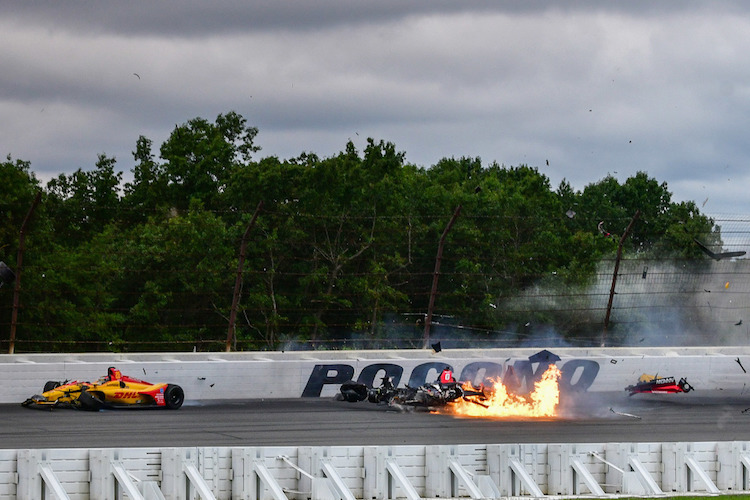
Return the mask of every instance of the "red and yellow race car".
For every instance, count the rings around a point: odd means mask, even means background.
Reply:
[[[124,375],[116,368],[110,367],[107,374],[94,383],[81,381],[68,381],[62,382],[48,381],[45,385],[42,394],[32,396],[23,402],[22,406],[32,408],[70,408],[93,411],[97,411],[103,408],[134,407],[161,407],[171,409],[177,409],[181,407],[184,401],[184,392],[180,386],[174,384],[162,383],[155,384]]]

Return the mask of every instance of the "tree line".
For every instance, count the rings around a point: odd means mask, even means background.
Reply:
[[[624,256],[699,260],[705,257],[692,239],[719,249],[722,244],[720,228],[691,201],[673,203],[667,184],[640,172],[621,183],[609,175],[576,191],[566,180],[555,187],[536,167],[483,164],[479,157],[444,158],[428,168],[410,164],[393,143],[369,139],[361,152],[349,141],[340,153],[323,158],[309,152],[290,159],[261,156],[255,142],[258,130],[239,114],[230,111],[211,121],[199,117],[177,126],[156,153],[151,139],[138,137],[133,154],[132,181],[124,183],[115,158],[101,154],[92,169],[61,174],[42,186],[28,162],[10,157],[0,164],[0,260],[15,268],[21,225],[38,192],[42,198],[27,227],[17,326],[17,350],[222,350],[228,337],[235,349],[278,349],[297,344],[317,348],[345,345],[353,347],[418,345],[433,285],[438,242],[445,236],[435,303],[435,338],[475,341],[518,340],[522,334],[519,325],[529,322],[555,327],[564,338],[596,338],[602,327],[602,314],[519,310],[507,304],[520,291],[544,283],[553,290],[579,291],[596,278],[601,261],[614,258],[620,237],[637,210],[640,214],[624,244]],[[228,330],[242,237],[261,202],[263,207],[249,232],[234,333]],[[0,346],[7,346],[13,284],[0,288]],[[447,233],[445,228],[455,213],[455,222]]]

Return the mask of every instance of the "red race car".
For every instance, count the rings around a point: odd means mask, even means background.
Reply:
[[[637,384],[628,386],[625,390],[630,392],[631,396],[638,393],[686,393],[695,389],[683,378],[676,382],[674,377],[662,377],[643,374],[639,379]]]

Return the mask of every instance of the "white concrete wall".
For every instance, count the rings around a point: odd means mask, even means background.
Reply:
[[[459,377],[477,383],[494,371],[503,375],[511,365],[519,375],[525,368],[529,379],[538,366],[527,361],[539,348],[520,349],[446,350],[438,353],[428,350],[334,351],[223,353],[93,354],[31,354],[0,355],[0,403],[20,402],[40,391],[47,380],[95,380],[104,375],[109,366],[117,366],[124,374],[154,382],[168,382],[182,385],[188,400],[215,400],[238,398],[268,398],[329,397],[334,395],[343,381],[353,379],[379,380],[385,372],[372,365],[386,366],[399,374],[399,384],[434,381],[442,365],[451,365]],[[642,373],[664,376],[685,377],[697,390],[683,397],[696,398],[718,395],[725,397],[747,396],[750,390],[750,348],[739,347],[713,348],[689,348],[549,349],[562,358],[557,364],[562,369],[567,386],[592,392],[623,393],[626,386],[634,384]]]
[[[111,500],[117,491],[130,491],[129,499],[161,498],[183,500],[198,492],[203,499],[302,500],[421,498],[596,497],[640,496],[653,497],[690,493],[709,494],[747,492],[750,462],[750,442],[684,442],[668,443],[506,444],[426,446],[383,446],[230,448],[226,447],[179,448],[0,450],[0,498],[23,500],[42,498],[42,490],[59,493],[58,498],[77,500]],[[158,490],[156,497],[146,494]]]

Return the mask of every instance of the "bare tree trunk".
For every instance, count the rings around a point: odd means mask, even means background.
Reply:
[[[20,287],[23,264],[22,265],[25,243],[25,234],[27,226],[34,211],[41,199],[41,192],[38,192],[23,222],[19,232],[19,243],[17,255],[15,283],[13,299],[13,306],[11,320],[10,331],[9,354],[14,354],[16,336],[18,311],[20,307]]]
[[[260,201],[250,221],[242,238],[236,278],[232,304],[230,314],[227,337],[226,344],[226,352],[231,352],[232,340],[235,336],[235,326],[238,303],[241,292],[242,276],[246,250],[247,239],[251,230],[255,223],[259,213],[263,206],[263,201]]]

